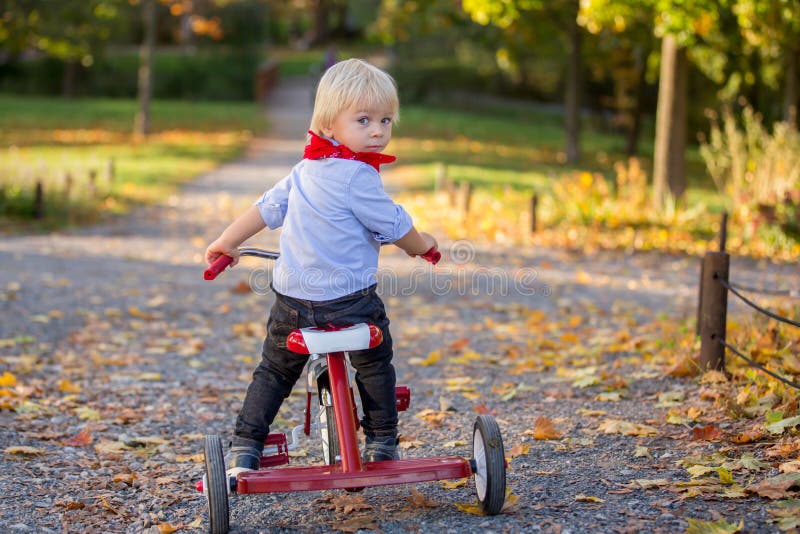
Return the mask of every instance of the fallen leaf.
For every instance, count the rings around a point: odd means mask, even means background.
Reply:
[[[643,489],[647,489],[666,486],[671,484],[670,480],[663,478],[659,479],[636,479],[630,482],[631,484]]]
[[[136,478],[136,473],[127,473],[125,474],[115,474],[112,478],[113,483],[124,483],[131,486]]]
[[[482,404],[474,404],[473,407],[474,411],[479,414],[489,414],[490,412],[485,403],[480,403]]]
[[[379,526],[375,518],[369,515],[360,515],[341,520],[337,520],[335,526],[335,530],[354,534],[362,530],[371,531],[379,530]]]
[[[689,525],[686,531],[686,534],[733,534],[740,531],[743,526],[743,520],[740,520],[738,524],[732,524],[723,519],[720,519],[716,521],[706,521],[689,518],[687,518]]]
[[[169,523],[159,523],[157,526],[159,534],[171,534],[182,528],[182,526],[174,526]]]
[[[692,432],[692,437],[691,439],[696,441],[700,440],[705,441],[711,441],[716,439],[721,436],[721,430],[715,424],[710,424],[705,426],[697,426],[693,427]]]
[[[440,503],[428,498],[416,489],[416,488],[411,487],[411,494],[408,498],[411,504],[416,508],[434,508],[440,506]]]
[[[768,522],[776,523],[779,529],[783,531],[791,531],[789,530],[800,528],[800,500],[796,499],[789,499],[791,500],[779,501],[774,504],[778,507],[767,511],[774,517]]]
[[[5,453],[14,455],[33,456],[37,456],[45,453],[45,451],[41,449],[29,446],[10,446],[4,449]]]
[[[508,449],[507,454],[512,458],[520,456],[527,455],[530,449],[530,445],[522,444],[518,444]]]
[[[15,375],[7,371],[5,371],[0,377],[0,387],[12,387],[16,385],[16,379]]]
[[[59,390],[66,393],[80,393],[81,389],[80,385],[73,383],[66,379],[59,380]]]
[[[765,425],[766,430],[773,434],[782,434],[786,429],[796,427],[794,426],[800,425],[800,415],[788,418],[779,420],[775,422]]]
[[[700,380],[700,384],[709,384],[724,383],[728,383],[729,379],[722,371],[714,370],[709,370],[703,374]]]
[[[563,435],[557,431],[552,420],[545,416],[539,416],[534,423],[533,435],[534,439],[541,440],[560,439]]]
[[[467,446],[469,444],[467,441],[459,440],[455,440],[444,443],[442,446],[448,448],[454,448]]]
[[[780,499],[790,496],[789,489],[794,486],[800,484],[800,472],[794,472],[790,473],[784,473],[764,480],[756,484],[753,484],[745,488],[748,492],[757,494],[760,496],[772,499]]]
[[[613,419],[606,419],[598,426],[598,430],[606,434],[612,434],[616,433],[626,435],[646,436],[658,434],[658,432],[655,428],[646,425]]]
[[[71,438],[65,440],[62,444],[66,446],[73,447],[82,447],[90,445],[93,441],[93,437],[90,433],[88,427],[82,430],[77,434]]]
[[[800,460],[791,460],[793,461],[786,462],[779,465],[779,471],[782,473],[789,473],[800,472]]]
[[[250,285],[247,281],[241,280],[236,285],[231,288],[231,292],[235,294],[248,294],[252,292]]]
[[[441,351],[431,351],[425,359],[413,357],[408,360],[408,363],[412,365],[416,365],[425,367],[433,365],[439,362],[441,358]]]
[[[441,481],[441,488],[449,490],[467,486],[467,481],[466,477],[461,479]]]
[[[448,412],[435,410],[428,408],[426,408],[417,413],[415,416],[425,421],[429,424],[435,427],[441,427],[444,419],[448,416]]]
[[[641,457],[648,458],[652,459],[653,458],[649,451],[647,447],[643,446],[636,446],[634,452],[634,457]]]
[[[604,499],[599,498],[595,496],[591,496],[582,494],[579,494],[575,496],[574,500],[580,502],[596,502],[600,503],[604,502]]]

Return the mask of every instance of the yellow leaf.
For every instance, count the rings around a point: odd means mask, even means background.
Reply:
[[[647,489],[671,485],[671,483],[668,479],[661,478],[663,479],[636,479],[632,481],[632,483],[643,489]]]
[[[0,387],[12,387],[16,385],[16,376],[6,370],[0,377]]]
[[[463,512],[471,514],[480,516],[484,515],[482,510],[478,504],[474,503],[454,503],[457,509]]]
[[[689,525],[686,531],[686,534],[733,534],[740,531],[743,526],[743,519],[737,524],[729,524],[726,520],[722,519],[713,522],[687,518]]]
[[[653,458],[649,451],[647,447],[643,446],[636,446],[635,449],[634,453],[634,457],[638,457]]]
[[[66,393],[80,393],[81,389],[80,385],[73,383],[66,379],[59,380],[59,390]]]
[[[599,417],[607,414],[607,412],[603,410],[596,410],[584,408],[580,408],[575,412],[586,417]]]
[[[431,351],[425,359],[414,357],[409,359],[409,364],[414,365],[425,366],[425,367],[433,365],[439,362],[441,358],[441,351]]]
[[[599,425],[598,430],[606,434],[612,434],[616,433],[626,435],[647,436],[656,434],[659,432],[654,428],[649,426],[636,423],[632,423],[621,420],[610,419],[606,419]]]
[[[461,479],[441,481],[441,487],[444,489],[454,489],[467,486],[467,481],[466,477]]]
[[[18,455],[33,456],[44,454],[45,451],[41,449],[29,446],[10,446],[6,448],[5,447],[4,452],[8,454]]]
[[[86,406],[81,406],[74,410],[75,414],[82,420],[99,420],[101,417],[98,411],[93,409]]]
[[[710,370],[703,374],[700,381],[701,384],[728,383],[728,378],[723,372],[715,370]]]
[[[161,374],[156,372],[146,372],[142,373],[136,377],[137,380],[146,381],[161,381]]]
[[[620,392],[616,391],[611,392],[602,392],[595,396],[595,400],[602,402],[616,402],[620,401],[622,396]]]
[[[101,440],[99,443],[95,444],[94,448],[97,453],[102,454],[107,454],[114,455],[119,454],[126,451],[132,448],[120,441]]]
[[[599,498],[595,496],[590,496],[582,494],[579,494],[575,496],[574,500],[580,502],[604,502],[604,499]]]

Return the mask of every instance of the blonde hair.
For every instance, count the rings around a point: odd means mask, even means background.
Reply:
[[[353,58],[339,62],[327,69],[320,81],[317,88],[313,113],[309,129],[318,135],[323,135],[322,129],[330,127],[341,112],[355,105],[362,107],[367,110],[387,108],[392,110],[394,123],[399,119],[399,101],[395,81],[389,74],[365,61]]]

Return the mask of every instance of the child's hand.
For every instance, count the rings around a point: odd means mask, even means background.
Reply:
[[[438,248],[438,243],[434,236],[426,232],[420,232],[420,236],[426,244],[426,248],[425,253],[432,248]]]
[[[231,266],[237,265],[239,258],[239,252],[237,248],[226,244],[218,239],[210,244],[206,250],[205,255],[205,260],[209,266],[210,265],[223,254],[228,256],[233,259]]]

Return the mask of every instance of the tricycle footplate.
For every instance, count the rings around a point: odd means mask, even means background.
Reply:
[[[245,472],[237,475],[237,494],[324,490],[331,489],[349,489],[376,486],[412,483],[448,479],[467,478],[473,474],[469,460],[456,456],[423,458],[364,463],[362,470],[353,472],[343,472],[341,464],[320,466],[299,467]]]

